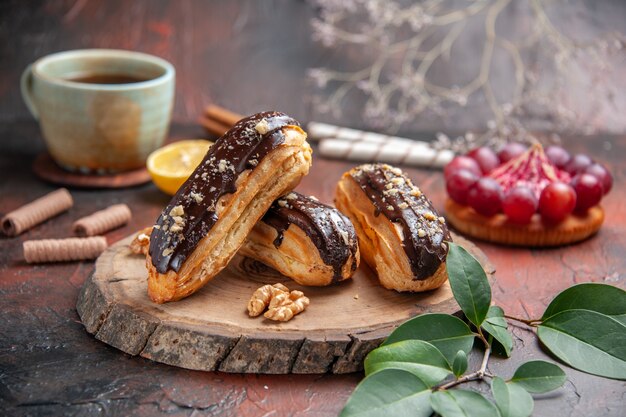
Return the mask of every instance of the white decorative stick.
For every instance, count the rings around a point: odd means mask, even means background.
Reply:
[[[454,157],[454,153],[450,150],[436,150],[422,142],[415,142],[408,140],[409,144],[403,141],[391,140],[383,142],[352,141],[337,139],[322,139],[319,145],[319,153],[326,157],[353,161],[372,162],[385,162],[420,167],[443,167]]]
[[[385,162],[424,167],[443,167],[455,156],[451,150],[437,150],[428,142],[375,133],[318,122],[310,122],[307,128],[308,135],[311,140],[319,140],[320,144],[319,150],[321,155],[328,157],[353,161],[376,162]]]
[[[385,143],[389,142],[400,143],[407,143],[414,144],[418,143],[431,148],[430,142],[421,141],[405,138],[349,128],[318,122],[310,122],[307,127],[308,138],[313,141],[333,138],[348,141],[359,141],[379,143]]]

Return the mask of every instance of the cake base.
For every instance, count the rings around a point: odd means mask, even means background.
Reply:
[[[595,206],[589,209],[586,214],[571,214],[563,221],[557,224],[551,224],[542,220],[540,214],[535,214],[528,225],[520,225],[509,221],[505,214],[497,214],[491,217],[487,217],[478,213],[471,207],[459,204],[448,198],[445,205],[446,218],[449,224],[464,235],[491,242],[517,246],[534,247],[548,247],[566,245],[587,239],[599,230],[604,220],[604,210],[599,206]]]

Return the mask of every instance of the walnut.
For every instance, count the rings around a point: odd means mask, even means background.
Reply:
[[[428,220],[432,221],[437,220],[437,216],[436,216],[431,212],[427,212],[422,216]]]
[[[137,235],[131,242],[129,246],[130,251],[135,254],[141,254],[146,255],[149,249],[150,235],[153,227],[149,227],[140,231]]]
[[[412,187],[412,188],[410,192],[411,195],[417,198],[419,198],[422,194],[421,190],[417,187]]]
[[[181,205],[177,205],[171,209],[169,214],[173,217],[178,216],[183,216],[184,214],[184,207]]]
[[[256,290],[248,304],[248,312],[251,317],[255,317],[261,314],[267,307],[268,309],[264,316],[269,319],[277,321],[287,321],[297,314],[301,312],[309,305],[310,301],[301,291],[290,291],[283,285],[278,283],[273,285],[265,285]]]
[[[192,192],[191,191],[190,196],[197,204],[200,204],[202,201],[204,197],[201,193]]]
[[[267,133],[269,131],[270,127],[268,121],[264,118],[255,125],[255,130],[262,135]]]
[[[269,305],[271,300],[279,293],[289,293],[289,289],[282,284],[278,283],[273,285],[267,284],[257,289],[253,294],[248,304],[248,312],[251,317],[255,317],[263,313],[263,312]]]
[[[270,302],[269,310],[263,315],[266,318],[277,321],[288,321],[297,314],[303,311],[309,305],[310,301],[301,291],[297,291],[293,290],[289,294],[285,293],[279,294]]]

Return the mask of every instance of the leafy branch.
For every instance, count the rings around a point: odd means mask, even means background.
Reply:
[[[356,388],[341,413],[342,417],[383,415],[429,417],[435,413],[443,417],[465,416],[498,417],[526,417],[532,414],[534,401],[530,393],[543,393],[559,388],[567,380],[564,371],[556,364],[539,360],[522,363],[508,380],[488,372],[488,361],[493,353],[509,358],[513,349],[513,342],[506,319],[519,321],[533,328],[544,346],[556,357],[565,363],[584,372],[615,379],[626,380],[626,292],[613,286],[593,283],[580,284],[567,289],[555,297],[540,318],[528,320],[509,316],[500,307],[491,305],[491,290],[486,274],[477,260],[460,246],[450,243],[447,266],[452,292],[467,321],[452,315],[435,313],[419,315],[402,324],[392,332],[382,345],[368,354],[364,364],[366,377]],[[468,356],[477,338],[485,348],[479,369],[468,372]],[[468,381],[490,381],[491,399],[476,391],[457,388]]]
[[[534,122],[533,129],[559,131],[576,130],[590,133],[599,127],[590,123],[605,106],[595,105],[585,119],[567,101],[569,88],[578,80],[572,76],[578,68],[591,76],[587,98],[596,103],[611,103],[614,89],[602,82],[614,72],[613,57],[623,55],[626,50],[626,39],[623,34],[614,32],[589,40],[579,40],[568,36],[556,27],[547,13],[548,2],[532,0],[522,3],[509,0],[477,0],[464,5],[438,0],[416,2],[397,0],[313,0],[320,14],[311,21],[313,38],[325,46],[357,58],[352,69],[344,64],[331,68],[323,67],[310,69],[309,76],[319,91],[313,101],[318,111],[340,117],[346,106],[346,97],[361,97],[363,121],[375,128],[397,131],[425,115],[449,119],[452,111],[472,106],[484,106],[487,115],[486,132],[480,135],[469,133],[453,141],[441,134],[438,145],[464,151],[478,143],[492,143],[508,139],[529,141],[528,122]],[[437,73],[441,63],[448,63],[451,68],[467,66],[452,53],[476,28],[482,32],[483,44],[477,44],[478,67],[467,81],[460,84],[442,83]],[[494,79],[502,75],[494,73],[494,62],[511,61],[510,92],[494,91]],[[525,28],[514,39],[511,28],[497,23],[508,11],[524,14]]]

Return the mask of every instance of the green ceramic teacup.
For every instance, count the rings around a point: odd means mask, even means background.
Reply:
[[[87,173],[108,173],[125,171],[143,166],[149,154],[162,145],[168,131],[174,99],[175,69],[170,63],[158,57],[132,51],[101,49],[89,49],[62,52],[46,56],[33,63],[24,71],[21,81],[22,96],[34,117],[38,119],[48,150],[55,161],[65,169]]]

